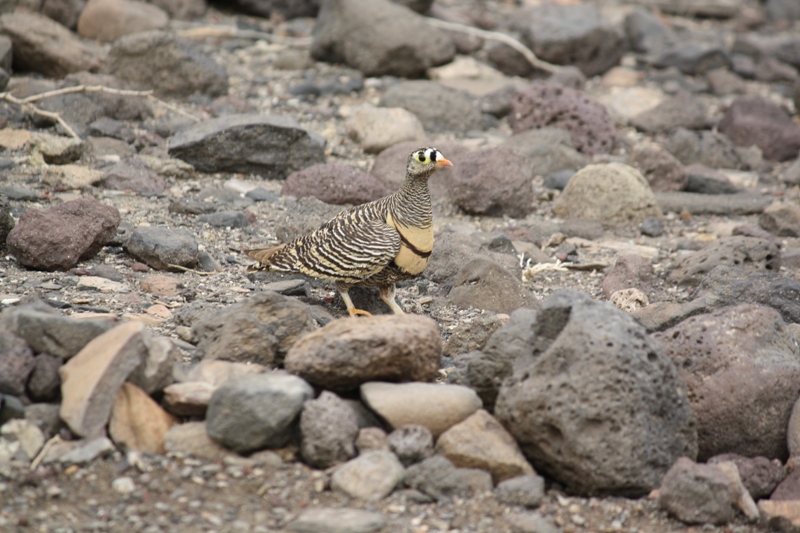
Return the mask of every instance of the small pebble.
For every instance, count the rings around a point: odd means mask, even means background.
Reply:
[[[134,482],[132,478],[125,476],[114,479],[112,483],[112,489],[116,492],[120,494],[128,494],[134,491],[136,487]]]

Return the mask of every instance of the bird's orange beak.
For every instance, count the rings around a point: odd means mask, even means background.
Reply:
[[[442,167],[453,167],[453,163],[446,159],[436,160],[436,165]]]

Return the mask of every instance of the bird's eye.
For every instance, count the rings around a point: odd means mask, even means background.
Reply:
[[[417,154],[417,159],[420,163],[425,164],[428,162],[428,158],[426,154],[423,152],[421,152]]]

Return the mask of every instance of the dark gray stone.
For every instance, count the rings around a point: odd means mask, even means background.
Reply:
[[[151,170],[143,160],[137,157],[133,157],[121,161],[113,166],[105,172],[103,179],[101,183],[104,188],[116,190],[129,190],[144,195],[159,195],[163,193],[166,188],[166,181],[155,172]]]
[[[160,31],[148,31],[123,36],[113,43],[105,64],[105,71],[126,82],[133,88],[144,90],[154,90],[158,95],[168,97],[187,97],[197,92],[211,96],[220,96],[228,93],[228,79],[224,68],[218,64],[210,57],[202,54],[199,49],[189,42],[179,38],[175,33]]]
[[[435,455],[408,468],[404,480],[405,485],[424,493],[436,499],[440,499],[455,496],[470,497],[482,492],[489,492],[492,488],[492,479],[489,473],[481,470],[465,468],[456,468],[446,457]]]
[[[721,47],[716,45],[689,41],[677,43],[655,56],[652,64],[657,68],[677,67],[681,72],[691,75],[699,75],[713,69],[731,66],[731,61],[726,51]]]
[[[250,374],[223,384],[213,394],[206,413],[207,432],[212,439],[226,447],[240,453],[245,453],[269,447],[276,448],[285,445],[292,437],[292,427],[301,411],[305,401],[313,397],[313,388],[299,377],[280,372],[265,374]]]
[[[656,199],[663,212],[673,212],[680,213],[686,211],[694,215],[712,215],[729,216],[759,214],[772,203],[772,198],[756,193],[744,193],[715,195],[686,192],[666,192],[656,194]]]
[[[678,260],[675,267],[668,277],[670,281],[684,285],[698,285],[706,274],[719,265],[742,267],[751,270],[762,270],[778,272],[781,261],[781,252],[775,241],[741,236],[720,237],[700,250]]]
[[[624,28],[631,47],[635,52],[654,55],[659,53],[670,47],[678,41],[677,36],[656,16],[644,8],[638,7],[625,16]]]
[[[461,268],[453,281],[453,286],[447,298],[459,307],[473,307],[501,313],[509,313],[518,308],[535,305],[533,297],[522,283],[499,264],[487,258],[479,257],[470,261]]]
[[[22,396],[25,392],[25,386],[30,375],[34,370],[36,363],[33,353],[24,340],[0,325],[0,393],[16,396]]]
[[[228,115],[200,123],[182,130],[169,139],[169,154],[193,165],[196,170],[209,173],[222,172],[254,173],[268,179],[283,179],[292,172],[324,161],[325,139],[319,135],[304,129],[293,118],[281,116],[245,115]]]
[[[198,246],[193,235],[189,231],[155,226],[141,226],[134,229],[129,238],[125,243],[124,248],[130,255],[157,270],[169,270],[174,265],[191,268],[198,264]]]
[[[740,168],[742,163],[735,146],[728,137],[717,132],[709,131],[694,132],[679,126],[670,136],[665,146],[683,165],[701,164],[711,168]]]
[[[454,169],[449,180],[449,195],[453,202],[467,212],[473,214],[493,216],[506,215],[522,219],[532,211],[534,198],[532,184],[533,174],[529,159],[514,151],[502,148],[495,148],[473,152],[464,156]]]
[[[670,469],[664,477],[659,492],[658,499],[659,505],[684,523],[693,524],[724,524],[730,522],[735,516],[734,506],[737,499],[737,494],[729,478],[724,471],[715,466],[698,464],[682,456]]]
[[[317,329],[310,307],[296,299],[268,291],[258,293],[250,297],[242,303],[231,306],[203,318],[192,325],[192,338],[196,340],[199,355],[207,359],[219,359],[228,361],[257,363],[268,366],[276,366],[283,360],[290,347],[303,335]]]
[[[627,47],[623,33],[605,20],[598,8],[590,4],[544,4],[516,14],[512,26],[523,34],[524,38],[537,57],[552,63],[577,66],[587,77],[603,73],[619,62]]]
[[[449,382],[468,386],[477,392],[487,410],[493,410],[499,389],[504,379],[511,374],[514,361],[523,356],[533,354],[536,337],[534,326],[538,312],[532,309],[522,308],[511,313],[509,321],[491,336],[482,350],[470,352],[455,359],[456,370],[448,375]]]
[[[663,235],[665,231],[665,225],[662,219],[658,217],[648,217],[640,224],[640,230],[642,234],[651,237],[659,237]]]
[[[778,311],[786,323],[800,323],[800,281],[784,276],[776,272],[762,271],[750,271],[744,268],[725,265],[719,265],[705,276],[695,292],[695,300],[705,300],[709,309],[733,305],[743,302],[750,302],[772,307]]]
[[[717,171],[701,165],[692,165],[685,169],[688,178],[683,191],[694,193],[718,195],[716,194],[734,194],[742,191],[735,185],[723,174]]]
[[[507,427],[537,471],[545,472],[577,494],[642,495],[656,487],[667,470],[679,456],[695,457],[697,450],[697,433],[685,386],[672,363],[631,317],[610,304],[593,300],[586,294],[572,291],[558,291],[542,303],[534,327],[535,341],[527,348],[530,352],[514,361],[514,373],[502,383],[494,415]]]
[[[27,388],[30,398],[35,401],[45,402],[55,400],[59,394],[61,381],[58,371],[61,366],[63,361],[61,358],[42,353],[36,356],[34,369],[29,378]]]
[[[545,495],[545,482],[543,477],[534,474],[532,475],[524,475],[505,480],[498,484],[495,490],[495,496],[499,501],[508,505],[524,506],[530,508],[536,508],[544,501]]]
[[[428,80],[402,81],[389,88],[382,97],[380,105],[384,107],[398,107],[406,109],[418,117],[428,133],[437,132],[447,132],[463,134],[471,130],[483,130],[483,124],[482,115],[474,97],[462,91],[443,86],[437,82]]]
[[[788,113],[779,106],[761,98],[739,98],[733,102],[718,125],[719,131],[725,134],[738,146],[746,146],[756,145],[761,149],[765,158],[775,161],[783,161],[797,157],[800,152],[800,126],[794,123]]]
[[[16,334],[25,339],[36,353],[45,353],[67,359],[75,355],[87,344],[93,339],[111,329],[115,324],[115,320],[102,318],[78,319],[62,315],[57,312],[47,312],[32,308],[21,308],[16,311],[12,322]]]
[[[704,129],[709,125],[705,107],[700,101],[688,92],[681,92],[677,95],[666,99],[655,107],[647,111],[642,112],[631,119],[631,124],[640,130],[649,133],[658,133],[667,132],[675,128],[681,127],[691,129]]]
[[[355,442],[359,432],[358,420],[355,413],[348,403],[330,391],[323,391],[317,399],[309,400],[304,403],[300,418],[301,446],[301,453],[305,462],[315,468],[326,469],[353,458],[356,454]]]
[[[427,427],[415,424],[407,424],[399,427],[390,433],[387,438],[389,448],[406,467],[424,460],[430,457],[434,454],[434,440],[433,435]]]
[[[422,16],[404,7],[386,0],[332,0],[323,2],[314,27],[311,54],[314,59],[335,63],[342,63],[359,70],[368,76],[390,75],[413,78],[424,76],[426,69],[450,62],[456,53],[455,45],[446,33],[429,27]]]
[[[0,197],[0,250],[6,249],[6,240],[8,235],[15,225],[15,222],[11,212],[7,197],[4,195]]]
[[[213,213],[202,215],[198,217],[198,221],[202,223],[207,223],[213,227],[234,228],[241,228],[249,225],[249,221],[245,213],[241,211],[228,210],[226,211],[220,211]]]
[[[285,195],[300,197],[312,196],[328,204],[347,204],[354,205],[376,200],[390,193],[389,188],[372,175],[350,165],[339,163],[315,165],[299,171],[294,172],[286,178],[281,193]],[[395,170],[400,172],[401,167]]]
[[[569,176],[588,163],[588,159],[573,147],[571,135],[566,129],[555,127],[545,127],[538,129],[526,130],[511,136],[503,142],[500,146],[520,153],[528,158],[534,175],[548,176],[555,172],[570,171]]]

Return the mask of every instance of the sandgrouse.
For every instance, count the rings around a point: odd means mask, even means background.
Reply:
[[[298,272],[314,277],[333,280],[351,316],[371,314],[355,307],[348,293],[350,287],[358,285],[379,288],[381,299],[397,314],[405,313],[395,299],[397,281],[413,278],[421,274],[428,264],[434,240],[432,221],[432,210],[428,179],[437,169],[453,165],[436,148],[421,148],[411,153],[407,161],[405,181],[400,189],[392,194],[371,202],[355,206],[342,212],[310,233],[276,247],[246,250],[246,254],[260,263],[258,268],[271,271]]]

